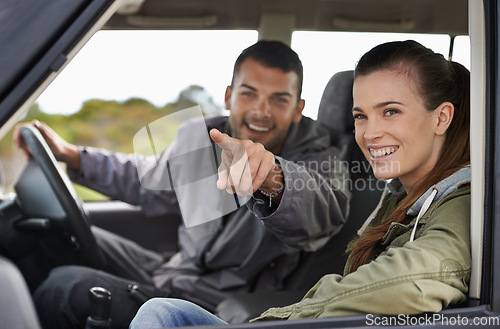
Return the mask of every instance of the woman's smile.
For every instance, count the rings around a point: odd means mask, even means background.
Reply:
[[[387,160],[393,156],[394,154],[400,148],[397,146],[370,146],[372,147],[368,147],[371,159],[374,163],[376,161]]]

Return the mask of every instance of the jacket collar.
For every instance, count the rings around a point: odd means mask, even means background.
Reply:
[[[417,216],[421,211],[424,205],[429,206],[431,202],[439,200],[457,189],[460,184],[470,181],[470,166],[468,166],[459,170],[428,189],[410,208],[407,212],[408,215],[413,216]],[[406,192],[398,178],[389,180],[377,206],[358,231],[358,235],[361,235],[374,218],[382,206],[384,200],[389,193],[396,196],[400,196],[406,193]],[[431,200],[426,203],[425,201],[430,198]],[[434,192],[435,189],[438,192]]]
[[[410,208],[407,212],[408,215],[413,216],[417,216],[417,215],[424,204],[425,200],[430,196],[434,189],[438,191],[432,200],[436,201],[443,198],[447,195],[456,190],[460,184],[466,182],[470,181],[470,166],[461,169],[444,179],[438,183],[432,186],[423,194],[420,197]],[[397,196],[404,194],[405,192],[404,188],[398,179],[394,179],[386,185],[390,193]]]

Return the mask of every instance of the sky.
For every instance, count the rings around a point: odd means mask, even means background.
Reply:
[[[226,87],[230,83],[234,62],[241,51],[257,41],[257,31],[98,31],[40,96],[36,101],[45,113],[71,114],[77,112],[85,101],[96,98],[121,102],[133,97],[143,98],[159,107],[174,101],[182,90],[194,84],[204,87],[213,97],[214,101],[222,106]],[[338,71],[351,70],[361,55],[379,43],[394,40],[414,39],[447,56],[448,52],[449,37],[445,35],[435,35],[431,36],[381,33],[377,34],[337,32],[294,32],[291,47],[300,55],[304,68],[303,98],[307,101],[304,114],[314,119],[316,114],[323,90],[331,76]],[[455,42],[456,60],[469,67],[468,39],[464,37]]]

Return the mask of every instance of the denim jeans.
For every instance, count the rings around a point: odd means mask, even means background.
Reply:
[[[178,327],[190,326],[228,324],[227,323],[201,307],[188,301],[172,298],[153,298],[143,304],[130,324],[129,329],[152,329]]]

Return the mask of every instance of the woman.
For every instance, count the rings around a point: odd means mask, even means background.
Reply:
[[[302,301],[286,307],[270,309],[254,320],[298,319],[367,314],[417,314],[425,312],[438,312],[444,308],[464,302],[467,294],[470,269],[469,221],[470,217],[469,122],[469,72],[462,65],[445,60],[443,56],[413,41],[386,43],[373,48],[360,59],[355,70],[353,93],[353,116],[355,120],[356,141],[370,162],[377,178],[391,180],[373,217],[363,224],[361,237],[352,242],[344,276],[334,274],[323,277],[305,296]],[[192,304],[183,301],[168,299],[154,299],[145,304],[131,323],[131,328],[144,328],[192,325],[221,324],[221,320]]]

